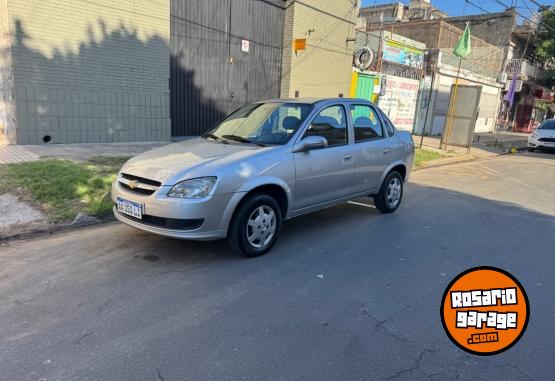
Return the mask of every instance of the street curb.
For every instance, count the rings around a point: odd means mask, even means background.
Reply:
[[[114,218],[110,219],[107,218],[96,221],[90,221],[79,223],[73,224],[57,225],[40,229],[28,231],[23,233],[19,233],[5,236],[0,236],[0,244],[2,244],[10,241],[14,241],[25,240],[48,235],[52,235],[70,231],[77,230],[81,228],[89,227],[108,223],[116,221]]]
[[[439,159],[437,163],[424,166],[418,168],[414,167],[412,168],[412,172],[423,170],[431,168],[434,168],[451,165],[473,161],[478,161],[491,159],[496,158],[502,156],[516,154],[510,151],[506,152],[502,152],[490,156],[478,157],[471,157],[456,161],[440,162],[444,159]],[[526,146],[522,147],[513,147],[518,151],[517,153],[525,152],[529,147]]]
[[[472,159],[467,159],[454,162],[450,162],[433,164],[417,168],[413,167],[412,172],[416,172],[428,169],[446,166],[457,164],[464,163],[476,160],[480,160],[476,158],[470,158]]]

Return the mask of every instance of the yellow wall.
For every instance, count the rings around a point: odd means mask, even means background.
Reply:
[[[6,142],[15,143],[16,137],[15,123],[13,123],[14,115],[15,111],[13,97],[13,73],[12,68],[10,42],[9,25],[6,0],[0,0],[0,145]]]
[[[55,143],[97,143],[127,141],[170,140],[169,98],[170,30],[170,0],[0,0],[7,3],[7,16],[10,33],[12,66],[15,98],[15,126],[18,144],[40,144],[47,141]]]
[[[102,40],[105,35],[117,30],[124,29],[136,31],[138,40],[145,41],[155,35],[162,37],[169,42],[169,0],[69,0],[48,1],[42,0],[7,0],[11,32],[12,36],[16,35],[16,22],[20,22],[25,34],[26,43],[29,48],[39,51],[51,59],[56,49],[62,53],[78,53],[80,44]]]
[[[350,93],[352,70],[352,51],[354,47],[354,42],[347,42],[347,39],[354,38],[356,17],[358,11],[356,2],[349,0],[304,0],[295,2],[288,1],[285,19],[281,97],[294,97],[296,89],[301,97],[337,97],[340,92],[347,98]],[[292,45],[293,40],[299,38],[305,38],[307,42],[306,50],[294,53]]]

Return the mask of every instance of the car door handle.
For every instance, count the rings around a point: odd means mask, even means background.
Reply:
[[[387,149],[383,151],[383,153],[384,155],[390,153],[390,149]]]
[[[353,159],[353,156],[349,154],[349,155],[344,156],[343,160],[345,161],[349,161]]]

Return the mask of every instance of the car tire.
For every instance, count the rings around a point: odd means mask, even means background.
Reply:
[[[529,153],[530,152],[534,152],[535,150],[535,148],[529,147],[528,148]]]
[[[281,226],[281,213],[280,206],[274,198],[266,194],[257,193],[248,196],[238,207],[231,222],[228,234],[228,243],[235,252],[250,257],[255,257],[260,256],[268,252],[274,244],[279,234]],[[271,237],[267,235],[271,233]]]
[[[400,173],[396,171],[391,171],[386,177],[378,193],[373,196],[375,206],[380,212],[385,214],[394,212],[398,208],[401,203],[403,192],[404,181]]]

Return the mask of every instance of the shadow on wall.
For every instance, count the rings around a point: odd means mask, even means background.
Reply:
[[[200,135],[213,127],[229,113],[228,110],[221,109],[226,103],[219,105],[211,99],[202,97],[202,89],[195,84],[195,74],[194,70],[188,70],[184,68],[185,62],[185,54],[181,51],[176,54],[171,54],[170,59],[170,113],[172,117],[172,121],[171,132],[172,136],[183,136]]]
[[[136,29],[120,25],[117,29],[109,31],[105,22],[98,20],[101,37],[95,37],[92,26],[87,29],[88,40],[81,43],[76,52],[68,48],[64,51],[55,48],[50,57],[34,46],[41,41],[32,41],[20,19],[16,20],[12,51],[13,58],[17,123],[17,144],[67,143],[94,143],[136,141],[169,141],[171,136],[170,115],[170,52],[168,39],[155,35],[143,40]],[[187,86],[190,95],[196,99],[196,110],[201,113],[204,108],[214,107],[211,101],[203,99],[202,90],[194,84],[195,71],[184,69],[178,65],[173,65],[172,70],[180,79],[179,86]]]

